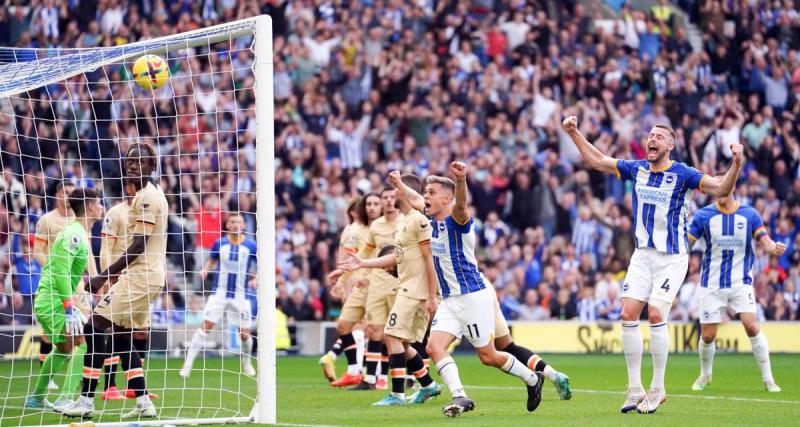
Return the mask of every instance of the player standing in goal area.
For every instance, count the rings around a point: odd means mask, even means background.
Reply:
[[[509,336],[506,322],[497,323],[498,307],[496,295],[492,286],[479,271],[474,252],[477,240],[473,221],[468,212],[467,204],[466,165],[460,162],[453,162],[449,170],[456,178],[456,182],[444,177],[432,176],[427,177],[424,198],[415,195],[403,183],[398,181],[396,172],[390,173],[390,181],[398,187],[400,193],[411,200],[412,206],[420,210],[425,209],[432,229],[432,241],[431,246],[436,274],[442,298],[433,320],[427,350],[437,367],[439,374],[450,390],[454,400],[443,408],[443,413],[451,418],[474,409],[475,402],[468,398],[460,379],[457,366],[447,350],[454,340],[463,336],[472,344],[483,364],[495,367],[506,373],[520,378],[527,386],[527,411],[534,411],[540,404],[544,374],[533,370],[537,362],[532,352],[505,339],[504,348],[513,348],[516,354],[496,350],[494,337]],[[559,380],[560,393],[564,399],[571,397],[568,380],[563,374]],[[534,367],[525,366],[533,360]]]
[[[244,234],[245,225],[243,216],[238,213],[230,213],[225,222],[227,234],[215,242],[211,250],[209,259],[200,272],[201,280],[205,280],[208,272],[213,270],[215,274],[213,292],[206,302],[203,325],[194,334],[187,352],[184,364],[178,375],[184,378],[189,378],[195,358],[204,347],[208,334],[224,316],[228,317],[230,324],[239,326],[242,343],[241,368],[244,375],[255,376],[256,372],[250,357],[253,346],[253,339],[248,331],[251,315],[251,305],[246,296],[246,286],[255,287],[256,283],[251,274],[255,265],[257,248],[256,241]],[[250,274],[252,280],[247,280]]]
[[[755,209],[735,201],[732,195],[718,198],[716,202],[697,211],[689,228],[690,243],[702,239],[706,242],[701,265],[701,278],[698,310],[700,314],[701,336],[698,346],[702,372],[691,388],[696,391],[701,391],[711,383],[713,360],[716,349],[715,340],[718,326],[728,308],[738,314],[752,345],[752,349],[760,370],[765,389],[770,392],[780,392],[781,388],[775,382],[771,370],[767,337],[760,331],[756,315],[756,304],[754,296],[752,269],[755,259],[754,243],[758,243],[769,255],[781,257],[787,249],[784,244],[773,241],[769,236],[761,218]]]
[[[56,348],[46,358],[42,364],[33,394],[26,399],[25,408],[44,408],[46,394],[52,375],[60,370],[64,363],[69,362],[66,380],[63,385],[63,392],[70,392],[76,389],[81,378],[82,357],[86,350],[82,333],[85,316],[77,306],[76,297],[78,287],[91,256],[88,234],[95,222],[103,217],[103,208],[98,199],[97,193],[91,189],[75,189],[68,195],[68,203],[75,216],[63,230],[59,232],[53,244],[49,246],[49,257],[42,270],[40,283],[36,295],[33,311],[45,334]],[[55,407],[60,407],[62,400],[57,400]]]
[[[123,188],[124,194],[124,200],[116,204],[107,211],[102,224],[100,257],[99,255],[100,270],[104,271],[124,254],[127,247],[128,211],[136,190],[132,184],[125,184]],[[104,361],[103,373],[104,381],[104,389],[102,395],[102,400],[121,400],[127,398],[135,399],[135,391],[131,389],[126,390],[125,393],[120,393],[116,386],[116,370],[120,360],[120,356],[112,355]],[[144,365],[147,351],[149,330],[134,331],[133,338],[133,346],[138,351]],[[107,337],[107,348],[111,347],[111,338]],[[159,397],[153,393],[149,393],[151,398]],[[108,290],[102,289],[101,292]]]
[[[657,124],[651,130],[646,142],[646,160],[619,160],[606,155],[590,144],[578,129],[578,120],[574,115],[563,119],[562,127],[574,142],[587,165],[593,169],[633,182],[632,210],[636,245],[623,285],[622,300],[622,344],[628,371],[628,385],[627,396],[621,408],[622,414],[636,409],[639,413],[654,413],[666,399],[664,379],[669,349],[669,335],[667,321],[672,303],[686,275],[689,257],[686,219],[693,190],[698,189],[704,193],[716,197],[728,196],[732,191],[743,164],[742,145],[737,143],[731,145],[733,160],[731,167],[723,176],[710,177],[682,163],[670,161],[670,152],[675,148],[675,132],[668,124]],[[653,360],[653,377],[649,391],[645,393],[641,381],[641,360],[643,349],[643,342],[638,319],[646,302],[651,334],[650,349]]]
[[[133,330],[150,327],[150,306],[164,288],[166,275],[166,234],[168,207],[166,198],[162,190],[150,181],[150,176],[157,168],[157,159],[155,151],[149,144],[133,143],[126,151],[124,161],[126,184],[132,184],[136,192],[129,209],[128,222],[128,247],[124,255],[104,271],[90,280],[92,292],[97,292],[108,282],[115,282],[109,291],[102,297],[84,331],[87,341],[87,353],[84,359],[83,385],[80,397],[69,405],[58,410],[66,416],[90,418],[94,411],[94,396],[104,362],[109,355],[104,333],[111,330],[113,352],[119,355],[129,388],[134,390],[136,397],[136,407],[124,417],[157,417],[156,409],[146,392],[146,386],[140,357],[133,347]]]
[[[328,279],[336,282],[334,293],[339,293],[343,295],[344,303],[336,326],[339,337],[339,344],[347,359],[347,371],[337,380],[333,380],[335,376],[333,364],[334,359],[330,353],[323,356],[320,361],[326,376],[334,387],[343,387],[359,385],[363,381],[362,368],[362,358],[358,356],[363,347],[363,340],[356,339],[357,333],[363,338],[363,330],[355,328],[364,322],[368,289],[366,285],[365,274],[361,273],[346,272],[337,269],[330,273]],[[380,196],[376,193],[369,193],[359,199],[352,201],[348,207],[348,212],[351,222],[343,231],[340,240],[340,256],[360,254],[364,256],[372,251],[367,246],[370,224],[381,215],[381,205]]]

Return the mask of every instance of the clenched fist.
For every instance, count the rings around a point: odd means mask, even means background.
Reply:
[[[450,164],[449,170],[451,174],[458,180],[462,180],[466,179],[467,173],[467,167],[465,163],[459,161],[455,161]]]
[[[562,127],[565,132],[570,133],[574,132],[577,130],[578,120],[576,116],[569,116],[563,120],[562,123]]]
[[[732,153],[733,163],[740,167],[743,163],[744,158],[743,151],[743,145],[739,143],[733,143],[730,147]]]

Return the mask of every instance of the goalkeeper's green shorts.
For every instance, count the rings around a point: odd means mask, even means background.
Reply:
[[[52,344],[58,344],[66,341],[65,336],[65,329],[66,319],[64,307],[60,302],[52,303],[48,301],[44,301],[45,298],[38,297],[34,302],[34,313],[37,320],[40,324],[43,330],[44,334],[48,337]]]

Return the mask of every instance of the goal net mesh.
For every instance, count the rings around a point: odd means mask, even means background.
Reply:
[[[254,351],[243,339],[243,332],[257,336],[255,263],[236,259],[235,252],[246,258],[256,245],[256,209],[255,18],[173,36],[109,48],[79,49],[28,49],[0,48],[0,182],[0,222],[0,247],[8,248],[0,260],[0,339],[7,350],[0,365],[0,418],[2,426],[62,424],[76,422],[52,410],[25,402],[33,393],[41,372],[40,349],[48,347],[35,308],[36,288],[45,278],[40,274],[61,228],[72,221],[60,188],[96,188],[107,213],[119,203],[128,212],[131,198],[126,199],[124,155],[132,143],[148,144],[156,150],[159,165],[150,180],[166,195],[168,210],[165,251],[166,280],[159,294],[150,296],[150,326],[136,330],[134,344],[144,361],[145,384],[158,412],[157,421],[209,419],[243,421],[252,413],[258,394],[256,377],[245,368],[255,364]],[[108,214],[90,230],[90,264],[81,283],[117,259],[120,254],[107,251],[116,238],[130,244],[130,230],[124,220]],[[124,398],[126,386],[125,369],[110,355],[96,391],[94,422],[122,422],[122,416],[136,405],[136,399],[104,400],[106,384],[113,372],[118,391]],[[166,84],[156,89],[142,89],[132,74],[133,63],[145,54],[155,54],[167,62],[170,71]],[[78,398],[81,387],[65,390],[69,361],[52,373],[53,381],[45,402]],[[180,376],[186,354],[195,342],[197,357],[187,378]],[[104,296],[87,294],[78,298],[90,311]],[[238,217],[240,234],[232,237],[225,232],[229,218]],[[196,330],[213,320],[214,328],[199,340]]]

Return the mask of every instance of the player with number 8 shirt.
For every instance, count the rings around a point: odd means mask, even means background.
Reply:
[[[571,116],[563,120],[562,127],[575,144],[587,165],[593,169],[609,174],[615,174],[619,179],[633,181],[632,209],[636,247],[623,284],[622,303],[622,344],[626,359],[628,374],[628,392],[620,412],[654,413],[666,399],[664,378],[669,348],[669,335],[667,320],[672,302],[684,280],[688,267],[688,236],[686,231],[688,206],[695,188],[717,198],[731,193],[743,164],[742,145],[737,143],[731,145],[733,164],[723,176],[709,176],[682,163],[670,160],[670,153],[675,147],[675,132],[669,124],[657,124],[651,129],[646,141],[646,160],[619,160],[606,155],[593,146],[579,130],[577,117]],[[646,302],[651,333],[650,348],[653,359],[653,378],[649,391],[645,393],[641,380],[641,361],[643,342],[638,320]]]

